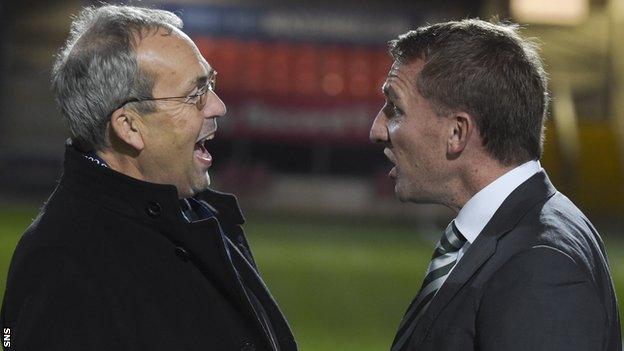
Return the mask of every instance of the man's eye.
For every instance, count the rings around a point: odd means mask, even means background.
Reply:
[[[199,89],[196,93],[192,94],[187,97],[187,102],[196,102],[202,95],[206,93],[206,87],[202,87],[204,88]]]
[[[403,115],[403,111],[395,105],[394,104],[392,108],[393,114],[394,116],[398,116]]]
[[[388,101],[386,104],[385,112],[387,116],[391,118],[403,115],[403,111],[394,104],[392,102]]]
[[[190,95],[187,97],[187,102],[192,103],[196,101],[197,101],[197,100],[201,94],[197,93]]]

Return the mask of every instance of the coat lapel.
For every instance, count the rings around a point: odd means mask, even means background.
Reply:
[[[260,317],[253,305],[246,289],[250,289],[261,304],[268,316],[279,342],[284,350],[297,349],[289,326],[266,286],[259,275],[241,227],[244,222],[244,218],[240,210],[236,197],[230,194],[209,190],[198,195],[198,198],[209,204],[216,218],[195,222],[190,224],[191,231],[196,238],[206,241],[199,246],[203,252],[193,253],[207,268],[207,272],[213,280],[236,305],[239,309],[255,326],[258,331],[264,335],[268,346],[270,337],[260,321]]]
[[[271,322],[277,338],[283,350],[297,349],[293,338],[291,329],[266,285],[258,273],[251,258],[241,252],[237,246],[226,237],[226,243],[229,247],[232,254],[232,259],[236,261],[239,273],[249,288],[253,291],[265,310]]]
[[[234,256],[239,253],[228,250],[226,240],[227,240],[220,232],[219,224],[215,218],[211,218],[197,222],[191,224],[191,230],[196,237],[201,241],[198,252],[192,252],[194,256],[198,260],[201,267],[205,269],[205,274],[222,290],[225,296],[229,297],[243,315],[266,337],[264,329],[260,323],[257,315],[243,286],[242,278],[236,271],[233,261]],[[206,226],[210,226],[210,230],[206,230]]]
[[[255,328],[264,338],[268,346],[270,337],[260,321],[260,317],[252,305],[251,299],[244,287],[243,284],[252,290],[263,306],[274,329],[278,341],[284,350],[295,349],[291,330],[265,284],[259,276],[251,259],[244,255],[235,244],[231,241],[227,235],[222,235],[216,218],[211,218],[190,224],[191,228],[191,235],[200,241],[196,247],[201,248],[201,252],[195,251],[191,252],[207,275],[233,302],[241,313],[253,324]]]
[[[190,255],[190,259],[194,261],[196,266],[201,272],[235,307],[255,329],[259,331],[261,335],[265,334],[248,297],[236,272],[231,259],[226,250],[226,244],[223,236],[220,232],[219,224],[216,218],[210,218],[187,224],[188,231],[180,231],[180,224],[172,224],[163,228],[163,233],[175,244],[187,251]]]
[[[417,346],[423,342],[430,328],[444,308],[465,285],[480,267],[495,253],[498,240],[516,226],[522,217],[533,207],[539,203],[545,201],[556,193],[556,189],[552,185],[544,171],[540,171],[514,190],[502,204],[454,269],[438,292],[428,308],[420,318],[412,334],[410,345]]]

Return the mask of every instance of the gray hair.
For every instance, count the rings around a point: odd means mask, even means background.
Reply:
[[[72,138],[86,148],[98,150],[108,147],[107,126],[111,113],[130,98],[151,98],[155,79],[152,73],[139,67],[135,50],[142,38],[161,29],[172,31],[176,28],[181,29],[183,24],[179,17],[169,11],[128,6],[105,5],[100,7],[86,7],[74,19],[71,25],[69,37],[57,56],[52,73],[52,87],[58,104],[71,132]],[[157,107],[150,101],[127,105],[142,114],[154,112]]]

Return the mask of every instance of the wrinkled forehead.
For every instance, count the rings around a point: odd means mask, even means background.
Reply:
[[[385,93],[390,87],[398,85],[399,88],[407,88],[416,87],[417,80],[424,65],[424,60],[417,60],[407,63],[396,61],[392,64],[382,88]]]
[[[149,71],[154,73],[162,79],[168,80],[185,79],[208,74],[211,68],[191,39],[185,34],[179,30],[174,28],[172,31],[161,29],[157,32],[143,38],[137,47],[137,59],[141,67]]]
[[[417,79],[420,73],[425,65],[425,61],[421,59],[417,59],[412,61],[406,62],[394,61],[388,72],[388,78],[397,76],[402,77],[410,77],[412,80]]]

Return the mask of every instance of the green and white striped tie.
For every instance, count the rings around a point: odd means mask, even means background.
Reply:
[[[450,272],[456,264],[458,255],[460,250],[467,240],[459,231],[452,220],[448,226],[440,240],[436,246],[426,274],[420,290],[416,297],[412,302],[401,322],[390,351],[404,351],[407,346],[414,329],[420,317],[426,310],[433,298],[444,282]]]

